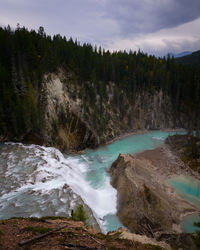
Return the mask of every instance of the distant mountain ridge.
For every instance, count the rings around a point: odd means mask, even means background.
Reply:
[[[183,57],[189,55],[190,55],[194,52],[189,51],[185,51],[177,54],[171,53],[171,52],[164,56],[166,59],[168,56],[169,55],[172,59],[172,57],[176,58]]]
[[[189,55],[190,55],[194,52],[189,51],[185,51],[178,54],[175,54],[174,57],[177,58]]]
[[[183,64],[196,66],[200,65],[200,50],[196,51],[192,53],[191,54],[176,58],[177,63],[178,62],[182,62]]]

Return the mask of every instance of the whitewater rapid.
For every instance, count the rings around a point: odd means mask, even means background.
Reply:
[[[1,159],[0,180],[0,219],[16,216],[36,216],[38,217],[48,215],[70,216],[71,210],[83,201],[92,211],[95,218],[103,231],[105,231],[103,218],[107,215],[116,213],[117,192],[110,184],[110,179],[106,178],[103,186],[97,189],[92,187],[86,179],[86,174],[88,170],[87,157],[83,161],[81,156],[66,157],[58,150],[54,148],[35,145],[24,145],[20,143],[6,143],[1,146]]]
[[[65,216],[71,216],[71,210],[76,208],[79,204],[83,204],[86,211],[89,214],[90,224],[98,223],[103,232],[112,231],[124,225],[122,225],[116,215],[117,209],[117,192],[110,184],[110,177],[107,170],[120,153],[131,154],[154,148],[162,144],[164,139],[169,135],[173,133],[158,131],[154,131],[143,134],[133,135],[116,141],[111,144],[102,146],[95,150],[86,149],[85,153],[81,155],[64,155],[58,150],[54,148],[35,145],[24,145],[20,143],[6,143],[0,144],[0,219],[4,219],[12,217],[18,217]]]

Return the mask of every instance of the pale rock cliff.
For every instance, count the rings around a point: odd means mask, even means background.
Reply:
[[[49,144],[59,148],[64,151],[76,149],[80,150],[86,147],[95,146],[99,144],[99,140],[94,131],[86,121],[82,119],[81,112],[81,108],[78,101],[77,102],[72,99],[69,94],[66,87],[60,79],[61,75],[50,74],[45,77],[42,91],[43,95],[44,109],[45,128],[43,132],[44,134],[45,141]]]
[[[158,129],[182,127],[184,121],[178,120],[173,111],[172,104],[170,98],[166,96],[160,91],[153,94],[146,92],[136,94],[131,102],[123,91],[119,92],[117,86],[112,82],[108,83],[107,87],[103,96],[99,96],[92,83],[87,82],[82,86],[78,85],[74,75],[60,70],[57,74],[53,73],[45,75],[40,96],[40,109],[43,109],[44,117],[44,123],[41,132],[45,144],[54,146],[64,151],[73,150],[80,150],[86,147],[95,147],[108,141],[124,133],[139,129]]]
[[[112,178],[111,183],[118,191],[118,201],[117,214],[124,225],[128,227],[133,233],[145,234],[152,237],[157,237],[165,232],[176,233],[181,233],[181,219],[185,214],[199,211],[195,206],[182,199],[168,184],[167,180],[171,170],[169,161],[169,169],[163,165],[163,169],[159,170],[159,166],[153,165],[151,161],[129,155],[124,155],[120,154],[117,160],[111,165],[110,172]]]

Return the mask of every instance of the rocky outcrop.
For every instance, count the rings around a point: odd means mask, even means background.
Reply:
[[[164,234],[160,235],[160,237],[156,240],[163,241],[164,241],[172,247],[172,249],[178,249],[191,250],[195,250],[198,248],[195,245],[194,238],[195,238],[193,234],[185,233],[170,233],[172,234],[167,233],[169,234]]]
[[[52,145],[64,151],[74,150],[72,149],[80,150],[86,147],[96,147],[99,143],[99,139],[94,130],[81,116],[81,109],[78,101],[75,101],[71,98],[65,85],[61,80],[62,78],[62,73],[58,74],[50,74],[46,75],[43,85],[42,94],[44,110],[45,129],[43,131],[44,136],[46,144]]]
[[[128,232],[129,231],[123,228],[121,228],[116,231],[122,234],[120,234],[120,239],[126,239],[135,241],[144,244],[160,247],[162,249],[171,250],[170,244],[165,243],[167,242],[161,241],[157,241],[156,239],[150,238],[145,235],[141,235]],[[113,235],[115,233],[114,231]],[[110,234],[112,234],[111,232]]]
[[[194,236],[193,234],[181,233],[172,233],[164,234],[160,235],[160,237],[156,239],[154,238],[150,238],[144,235],[140,235],[128,232],[126,229],[120,229],[117,231],[121,232],[120,238],[132,240],[140,242],[144,244],[148,244],[161,247],[163,249],[177,249],[190,250],[194,250],[196,249],[194,241]]]
[[[34,107],[27,109],[27,117],[31,117],[31,122],[27,121],[23,130],[16,135],[12,133],[0,134],[0,141],[16,141],[53,146],[63,151],[81,150],[87,147],[94,147],[107,142],[125,133],[137,130],[151,129],[158,129],[183,127],[184,123],[184,119],[182,115],[177,115],[169,97],[164,94],[162,90],[156,91],[137,91],[131,98],[113,82],[108,82],[105,89],[100,82],[96,83],[90,82],[82,82],[73,72],[61,69],[54,73],[46,73],[37,89],[31,88],[31,94],[34,99]],[[35,118],[30,115],[33,110],[35,110]],[[33,119],[37,120],[34,125]]]
[[[138,157],[134,157],[130,155],[124,155],[120,154],[117,160],[111,165],[110,172],[112,179],[111,184],[118,190],[118,212],[117,214],[124,225],[128,227],[133,233],[145,234],[152,237],[158,237],[161,232],[181,232],[181,225],[180,227],[181,217],[186,213],[198,210],[197,208],[185,201],[174,192],[167,182],[169,171],[170,170],[164,169],[161,172],[158,170],[159,166],[153,165],[151,161]]]
[[[60,70],[57,74],[53,73],[45,75],[40,96],[40,108],[44,115],[44,124],[41,125],[42,129],[41,135],[45,144],[54,146],[64,151],[73,150],[80,150],[86,147],[95,147],[112,139],[121,134],[138,129],[155,129],[179,127],[184,123],[177,121],[173,112],[170,98],[166,96],[160,91],[153,94],[149,92],[137,93],[132,104],[124,92],[119,92],[117,86],[112,82],[108,83],[105,95],[100,97],[93,88],[93,83],[85,83],[84,90],[77,84],[74,75]]]
[[[176,218],[171,216],[172,213],[170,204],[167,200],[163,198],[164,194],[159,191],[159,186],[157,190],[151,186],[149,181],[152,180],[153,175],[149,172],[145,162],[131,156],[119,155],[118,159],[112,164],[110,171],[112,178],[111,184],[118,190],[118,216],[122,221],[132,232],[139,233],[151,233],[151,230],[156,231],[161,229],[165,231],[169,230],[172,226],[174,219],[176,222]]]
[[[183,162],[191,168],[191,172],[193,169],[193,175],[195,175],[195,177],[199,179],[200,165],[200,137],[196,136],[188,135],[189,134],[185,135],[176,135],[170,136],[166,139],[166,143],[168,144],[171,149],[171,150],[175,151],[177,155],[179,155]]]
[[[146,91],[138,91],[131,97],[121,89],[118,85],[113,82],[108,82],[104,85],[100,82],[81,82],[77,75],[71,71],[65,69],[60,69],[55,73],[47,73],[43,77],[42,81],[36,89],[30,88],[30,98],[34,107],[30,106],[25,114],[29,119],[24,118],[26,124],[21,131],[14,135],[13,132],[5,134],[0,134],[0,141],[18,141],[22,142],[48,145],[56,147],[63,151],[78,150],[88,147],[94,147],[107,142],[122,134],[136,130],[174,128],[181,127],[185,124],[183,116],[175,113],[171,100],[162,90]]]
[[[139,93],[136,96],[132,111],[134,115],[133,118],[133,126],[136,128],[149,129],[153,130],[154,129],[160,129],[167,128],[182,127],[183,124],[177,118],[174,113],[172,105],[171,100],[168,96],[164,95],[162,91],[160,91],[162,90],[158,91],[153,94],[149,92]]]

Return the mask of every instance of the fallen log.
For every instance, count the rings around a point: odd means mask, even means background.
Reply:
[[[34,241],[45,237],[55,232],[59,231],[64,228],[68,227],[68,225],[66,225],[55,229],[48,232],[32,238],[28,240],[24,241],[18,243],[19,246],[22,246],[30,243]]]
[[[82,229],[86,232],[87,232],[89,237],[96,242],[104,247],[106,246],[99,241],[90,235],[88,231],[86,229]]]

